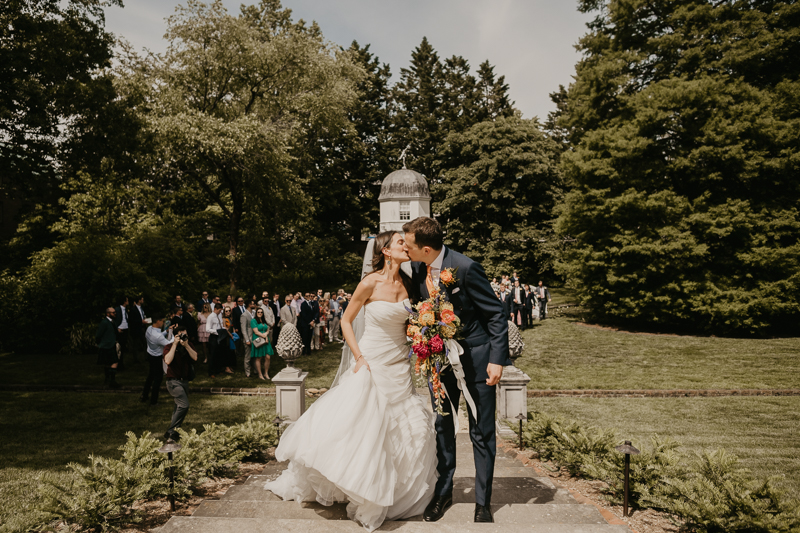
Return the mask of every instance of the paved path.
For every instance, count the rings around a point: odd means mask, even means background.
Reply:
[[[631,533],[626,525],[609,525],[595,506],[580,503],[566,490],[555,486],[549,478],[537,476],[533,468],[524,466],[515,453],[499,447],[495,471],[492,506],[495,519],[495,524],[477,524],[473,523],[474,505],[474,465],[471,444],[466,430],[467,421],[461,408],[461,430],[457,439],[458,464],[454,480],[454,504],[439,523],[427,523],[416,517],[406,521],[388,521],[378,531],[401,531],[405,533],[435,533],[508,532],[527,531],[557,533]],[[343,532],[359,533],[365,530],[347,518],[345,504],[339,503],[326,507],[314,502],[301,503],[286,501],[263,489],[263,482],[276,478],[286,468],[285,464],[275,463],[267,466],[261,474],[250,476],[245,484],[232,486],[219,500],[205,500],[191,516],[174,516],[160,529],[158,533],[257,533],[290,532],[304,533]]]

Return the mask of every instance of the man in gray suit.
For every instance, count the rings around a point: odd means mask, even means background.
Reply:
[[[239,321],[240,328],[239,329],[244,348],[244,368],[246,377],[250,377],[251,366],[250,361],[251,345],[252,331],[251,322],[255,315],[256,301],[250,301],[245,310],[241,315]]]

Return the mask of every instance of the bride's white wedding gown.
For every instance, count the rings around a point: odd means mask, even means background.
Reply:
[[[290,461],[287,470],[276,480],[265,484],[265,488],[286,500],[315,501],[325,505],[346,500],[348,516],[372,532],[386,520],[406,518],[422,514],[432,497],[437,477],[437,465],[434,418],[428,399],[416,394],[409,369],[405,330],[407,300],[397,303],[375,301],[365,305],[365,329],[358,346],[370,367],[353,374],[354,362],[336,386],[318,399],[282,436],[275,457],[280,461]]]

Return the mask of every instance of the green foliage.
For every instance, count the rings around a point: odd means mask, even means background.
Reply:
[[[43,510],[52,517],[87,528],[100,526],[104,529],[116,529],[122,522],[135,522],[141,519],[141,515],[130,508],[137,501],[163,494],[167,489],[163,460],[156,451],[161,443],[146,433],[139,439],[132,433],[128,433],[128,442],[120,448],[123,452],[121,460],[111,459],[90,455],[90,464],[86,466],[72,463],[67,466],[75,474],[65,483],[51,482],[43,487],[45,502]]]
[[[738,459],[722,450],[700,453],[688,458],[682,454],[676,441],[655,435],[639,455],[631,455],[629,503],[634,508],[656,508],[675,515],[682,520],[684,530],[706,533],[743,532],[782,532],[797,531],[800,526],[800,502],[786,498],[783,492],[775,487],[773,478],[758,482],[744,469],[740,468]],[[537,451],[542,460],[555,462],[574,476],[602,480],[608,484],[603,490],[610,501],[621,505],[624,494],[624,455],[613,450],[617,439],[615,431],[581,425],[534,411],[523,426],[523,444]]]
[[[526,279],[551,270],[554,259],[553,213],[563,194],[562,178],[557,166],[558,148],[554,141],[545,136],[536,120],[525,120],[516,116],[477,123],[463,133],[453,132],[446,138],[437,164],[442,170],[440,181],[432,186],[432,193],[443,199],[433,204],[433,211],[440,213],[447,229],[446,242],[482,263],[490,276],[517,270]]]
[[[711,533],[745,532],[752,533],[768,533],[795,532],[800,530],[800,502],[785,499],[782,492],[775,487],[771,478],[764,481],[755,481],[747,470],[739,468],[737,457],[727,454],[723,449],[711,452],[707,451],[696,454],[691,460],[688,473],[682,477],[670,477],[662,480],[663,484],[649,499],[650,503],[668,510],[682,519],[687,530]]]
[[[142,516],[131,508],[135,502],[169,495],[167,455],[157,452],[162,443],[146,432],[140,438],[129,432],[127,442],[120,448],[122,455],[119,460],[90,455],[90,465],[71,463],[67,466],[73,473],[66,479],[44,479],[41,491],[43,498],[38,516],[44,521],[57,519],[86,528],[118,529],[122,524],[139,521]],[[264,412],[251,414],[245,423],[232,426],[213,424],[205,425],[203,433],[180,431],[182,449],[174,454],[175,478],[175,497],[188,497],[196,485],[209,477],[237,473],[239,462],[245,458],[263,455],[267,449],[277,445],[277,430]]]
[[[549,127],[558,138],[568,139],[574,147],[563,155],[563,167],[571,189],[557,227],[563,237],[576,242],[559,269],[597,319],[642,327],[681,328],[728,334],[764,335],[790,332],[800,317],[800,223],[798,174],[800,137],[800,83],[796,66],[786,66],[782,54],[800,50],[800,6],[790,1],[716,3],[696,0],[667,4],[649,1],[585,3],[584,9],[601,11],[580,44],[584,57],[578,65],[574,84],[553,96],[559,107]]]

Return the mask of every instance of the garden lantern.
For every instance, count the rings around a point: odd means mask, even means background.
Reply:
[[[174,483],[174,470],[173,453],[177,452],[183,447],[172,439],[168,439],[162,447],[158,449],[158,453],[166,453],[168,458],[170,473],[170,490],[168,498],[169,499],[171,512],[175,512]]]
[[[520,413],[516,417],[519,421],[519,447],[521,451],[524,447],[523,442],[523,436],[522,432],[523,428],[522,426],[523,422],[527,418],[524,414]]]
[[[283,419],[278,416],[276,416],[273,421],[273,423],[275,426],[277,431],[278,441],[280,440],[280,427],[283,421]]]
[[[630,455],[637,455],[641,452],[631,445],[631,441],[625,441],[623,445],[615,447],[615,450],[621,453],[625,454],[624,483],[624,489],[623,516],[628,517],[629,487],[629,481],[630,459]]]

